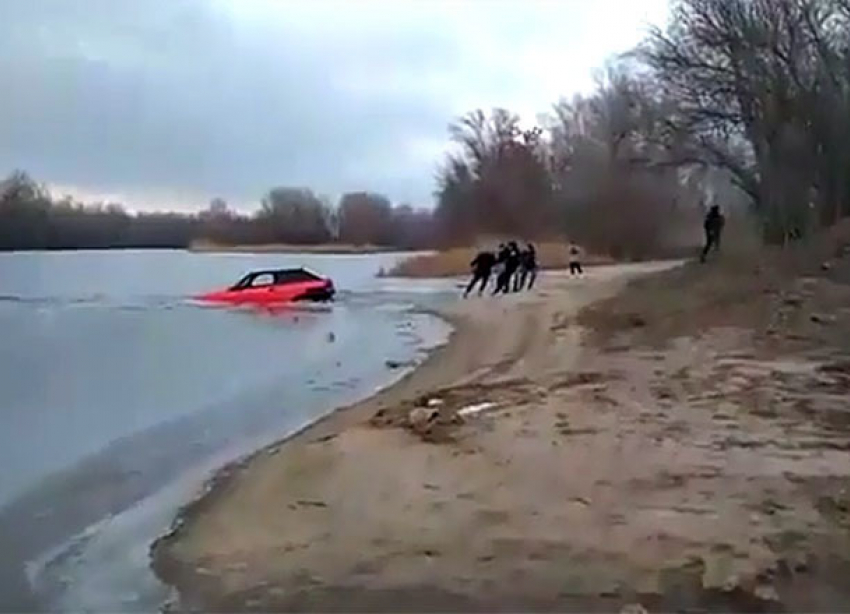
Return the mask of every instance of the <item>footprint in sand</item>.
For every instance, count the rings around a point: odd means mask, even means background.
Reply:
[[[476,511],[476,519],[482,524],[491,525],[504,524],[510,519],[510,515],[505,511],[489,509]]]

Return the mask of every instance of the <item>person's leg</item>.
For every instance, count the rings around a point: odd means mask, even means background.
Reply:
[[[531,290],[533,288],[537,275],[537,271],[535,267],[529,270],[527,290]]]
[[[490,276],[489,273],[483,273],[478,276],[478,296],[481,296],[481,294],[487,286],[487,280]]]
[[[480,296],[482,292],[486,286],[489,278],[489,272],[483,272],[478,276],[479,282],[478,295]]]
[[[569,264],[569,271],[571,275],[575,275],[576,273],[576,268],[575,270],[576,264],[573,260]]]
[[[476,272],[472,277],[467,286],[463,295],[465,299],[475,286],[479,278],[478,274]]]
[[[499,294],[502,290],[503,286],[505,282],[505,272],[500,272],[496,278],[496,283],[492,295]]]
[[[582,266],[580,262],[577,262],[576,264],[577,272],[579,275],[583,275],[583,271]]]
[[[481,276],[481,282],[479,288],[478,295],[481,296],[488,284],[490,276],[489,271]]]
[[[711,251],[717,251],[718,246],[717,243],[717,236],[713,233],[707,237],[707,240],[705,250],[705,257],[703,260],[705,261]]]
[[[706,258],[712,246],[713,241],[711,233],[706,232],[705,241],[704,246],[700,255],[700,262],[703,263],[706,261]]]

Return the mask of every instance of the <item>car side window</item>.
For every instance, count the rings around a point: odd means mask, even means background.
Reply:
[[[274,276],[270,273],[264,273],[256,276],[251,280],[250,287],[254,288],[261,287],[269,286],[273,285],[274,281]]]

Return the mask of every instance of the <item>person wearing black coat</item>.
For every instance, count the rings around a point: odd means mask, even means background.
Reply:
[[[528,243],[525,250],[521,252],[521,258],[520,271],[517,282],[517,290],[527,289],[531,290],[536,280],[538,264],[537,265],[536,249],[532,243]]]
[[[515,241],[511,241],[505,248],[503,253],[500,253],[500,259],[503,263],[503,268],[497,279],[497,285],[493,294],[504,293],[509,293],[511,290],[511,280],[520,265],[520,253],[518,245]]]
[[[480,284],[478,295],[480,296],[486,288],[490,278],[492,270],[496,263],[496,257],[491,251],[480,251],[470,263],[472,271],[472,277],[464,293],[464,299],[473,290],[476,284]]]
[[[723,228],[725,224],[725,219],[718,206],[714,204],[709,210],[704,219],[705,244],[700,256],[700,261],[704,263],[711,249],[718,251],[720,247],[720,241]]]

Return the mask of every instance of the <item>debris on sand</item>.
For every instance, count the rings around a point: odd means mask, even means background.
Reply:
[[[775,587],[768,584],[758,584],[753,591],[754,596],[759,599],[766,602],[772,602],[776,603],[780,602],[780,597]]]
[[[836,322],[837,318],[834,316],[826,314],[814,313],[810,315],[810,320],[815,323],[824,324],[831,324]]]
[[[297,500],[295,504],[302,507],[306,507],[325,508],[329,506],[324,501],[316,500]]]
[[[437,421],[439,414],[438,410],[421,407],[415,407],[408,413],[408,424],[414,431],[421,434],[427,432],[433,424]]]
[[[492,402],[483,402],[475,404],[466,406],[460,409],[456,412],[458,416],[465,417],[473,415],[492,408],[496,406],[496,403]]]

